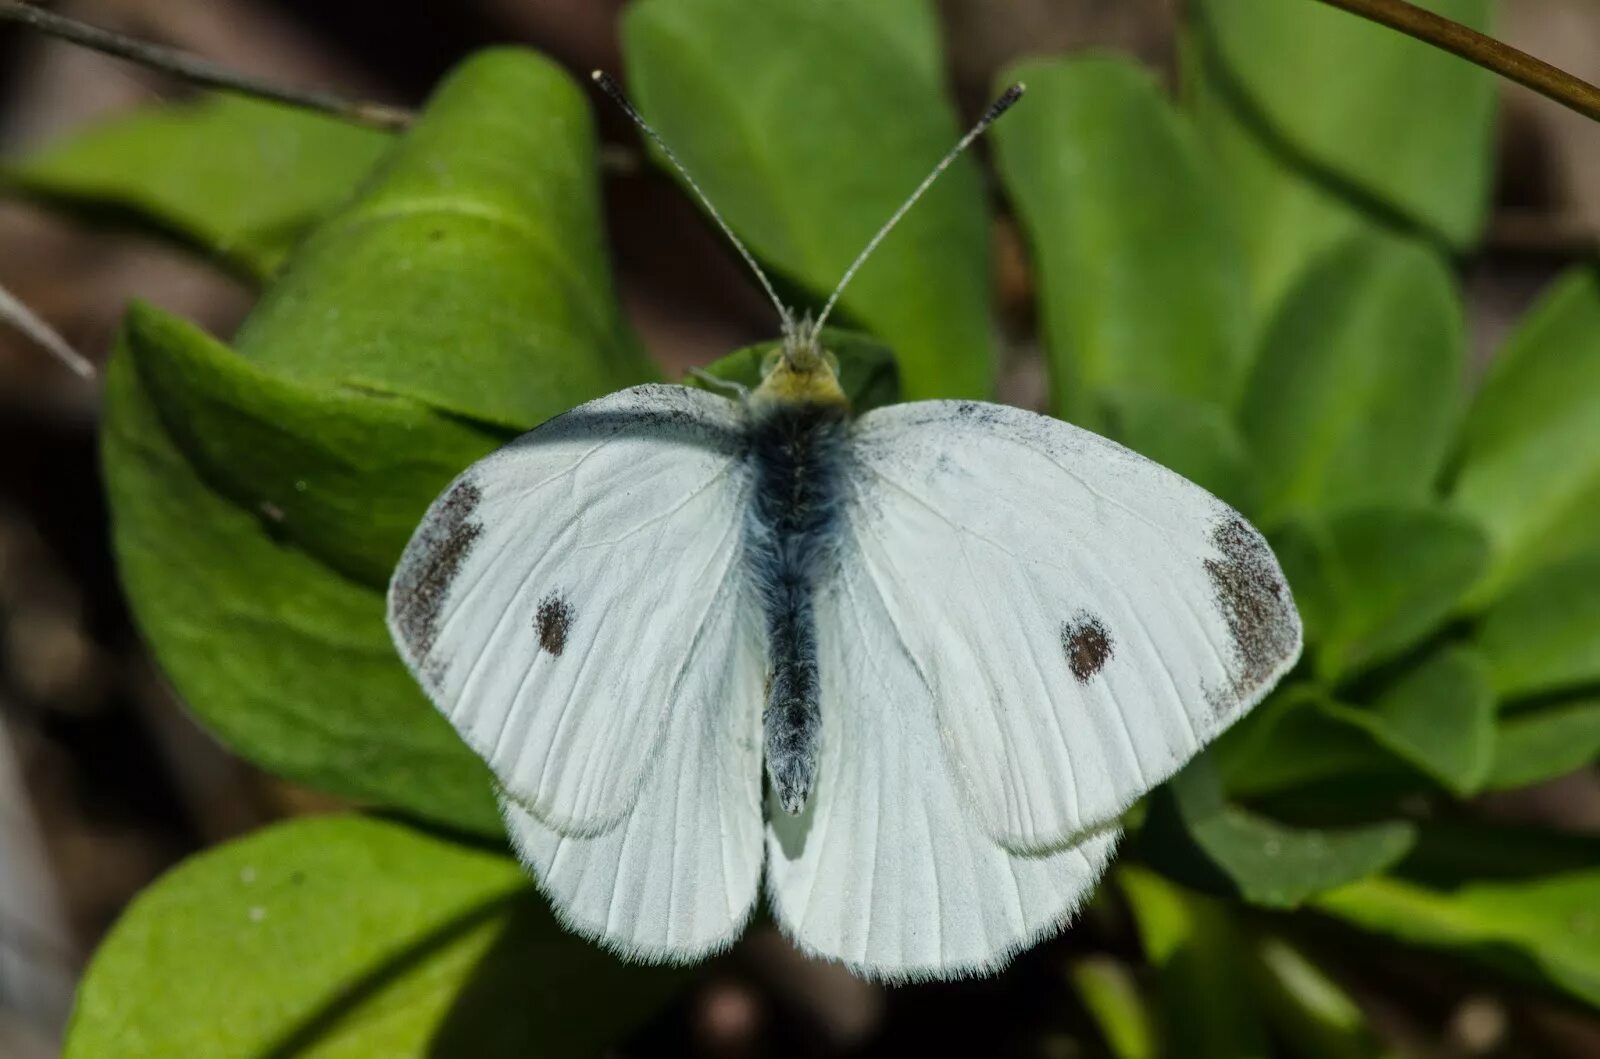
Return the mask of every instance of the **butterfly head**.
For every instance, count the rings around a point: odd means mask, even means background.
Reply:
[[[762,381],[752,395],[755,400],[776,402],[848,407],[848,399],[839,382],[837,357],[822,346],[818,331],[808,318],[792,326],[785,326],[782,344],[768,355],[762,366]]]

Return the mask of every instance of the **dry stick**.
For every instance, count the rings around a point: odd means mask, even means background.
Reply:
[[[151,68],[176,75],[196,84],[327,113],[352,122],[388,130],[407,127],[415,117],[411,111],[379,103],[349,100],[329,93],[289,88],[258,79],[177,50],[140,41],[35,7],[20,0],[0,0],[0,22],[15,22],[49,35]]]
[[[62,337],[18,299],[9,293],[4,287],[0,287],[0,322],[8,323],[41,347],[54,355],[78,375],[86,379],[92,379],[97,373],[92,363],[72,348]]]
[[[1322,2],[1384,25],[1436,47],[1450,52],[1533,90],[1596,121],[1600,121],[1600,89],[1558,68],[1475,30],[1402,0],[1322,0]]]

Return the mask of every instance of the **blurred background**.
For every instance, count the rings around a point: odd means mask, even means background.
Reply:
[[[0,328],[0,1059],[52,1056],[81,962],[134,894],[179,858],[283,816],[326,808],[329,799],[258,772],[227,753],[185,715],[139,642],[119,593],[96,464],[97,392],[12,331]],[[85,21],[191,51],[279,82],[324,87],[349,96],[416,106],[443,72],[472,49],[500,41],[526,42],[576,71],[618,67],[615,3],[605,0],[466,0],[452,4],[358,0],[75,0],[55,8]],[[726,965],[641,1035],[629,1053],[798,1054],[849,1052],[859,1047],[988,1048],[995,1025],[1027,1027],[1060,982],[1048,945],[1024,958],[1029,974],[894,995],[799,957],[767,926]],[[615,146],[605,185],[609,231],[625,305],[650,350],[674,372],[771,334],[770,311],[685,198],[637,155],[637,139],[613,108],[597,106],[603,139]],[[1514,86],[1503,85],[1494,221],[1483,251],[1465,265],[1472,347],[1481,362],[1554,274],[1600,247],[1600,131],[1589,121]],[[215,262],[163,243],[0,196],[0,282],[93,360],[103,361],[128,298],[143,297],[227,337],[251,304],[251,290]],[[956,97],[968,117],[982,109],[996,68],[1024,54],[1107,45],[1137,55],[1171,80],[1176,0],[947,0],[941,5]],[[0,157],[26,151],[109,113],[192,91],[161,75],[13,27],[0,27]],[[1591,0],[1504,0],[1496,35],[1591,81],[1600,81],[1600,7]],[[1015,231],[1001,220],[993,233],[1006,336],[1005,397],[1037,405],[1044,394],[1032,347],[1029,279]],[[1600,783],[1592,770],[1542,788],[1485,798],[1485,811],[1512,819],[1531,813],[1579,829],[1600,830]],[[1439,986],[1447,1054],[1492,1054],[1504,1007],[1495,995],[1459,995]],[[1600,1032],[1553,1013],[1552,1045],[1571,1055],[1600,1055]],[[1071,1056],[1071,1041],[1042,1036],[1033,1048]],[[961,993],[962,1023],[943,1014],[950,992]],[[1377,1010],[1405,1035],[1409,1011]]]

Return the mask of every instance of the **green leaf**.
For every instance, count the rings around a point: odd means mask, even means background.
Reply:
[[[102,452],[117,558],[137,622],[175,686],[208,727],[238,752],[273,772],[346,796],[468,829],[500,830],[487,771],[425,699],[396,656],[384,623],[384,592],[394,560],[428,504],[456,473],[521,427],[646,376],[623,336],[595,230],[584,230],[596,247],[549,247],[561,266],[529,246],[595,214],[593,144],[581,98],[562,73],[528,52],[496,51],[473,58],[453,75],[363,196],[311,236],[241,333],[241,357],[196,330],[146,307],[133,310],[108,378]],[[528,106],[549,107],[538,122],[525,120]]]
[[[67,1058],[205,1056],[209,1059],[284,1057],[588,1056],[611,1044],[668,996],[680,980],[675,972],[634,968],[560,928],[518,865],[503,855],[427,835],[394,823],[356,817],[322,817],[283,824],[190,859],[136,898],[99,948],[80,987],[65,1051]]]
[[[1315,899],[1318,908],[1371,932],[1386,935],[1414,945],[1441,949],[1497,967],[1525,980],[1542,981],[1594,1006],[1600,1006],[1600,873],[1591,869],[1514,883],[1467,884],[1452,891],[1435,890],[1390,878],[1370,878]]]
[[[1261,473],[1262,517],[1269,526],[1295,514],[1390,503],[1419,503],[1430,498],[1459,416],[1465,345],[1460,303],[1448,272],[1436,256],[1417,245],[1375,236],[1347,241],[1317,261],[1288,295],[1267,327],[1241,410],[1242,426]]]
[[[1452,646],[1437,651],[1406,672],[1368,708],[1333,704],[1324,707],[1331,715],[1367,732],[1377,743],[1461,797],[1480,791],[1487,779],[1495,751],[1495,703],[1485,664],[1469,650]]]
[[[171,407],[189,409],[260,373],[239,358],[231,379],[217,351],[195,331],[138,308],[107,372],[102,457],[118,568],[138,625],[170,680],[208,728],[237,752],[271,771],[345,796],[397,806],[424,817],[493,833],[500,826],[488,772],[426,699],[398,660],[384,623],[383,580],[362,584],[332,571],[315,556],[281,538],[278,520],[259,507],[218,492],[170,434],[140,370],[147,354],[156,372],[197,365],[194,399]],[[304,475],[311,496],[344,479],[346,468],[316,449],[314,428],[306,438],[288,434],[278,451],[307,459],[281,472]],[[402,407],[328,421],[340,433],[381,418],[413,418],[424,432],[409,444],[449,438],[449,431],[429,430],[429,412]],[[401,430],[371,436],[361,457],[381,461],[384,443],[407,444]],[[241,438],[259,430],[259,422],[240,415]],[[304,422],[315,406],[282,402]],[[422,492],[413,516],[418,519],[432,495]],[[257,408],[270,405],[271,389],[255,395]],[[229,434],[212,437],[220,449]]]
[[[1083,417],[1096,388],[1113,388],[1202,400],[1230,408],[1237,394],[1248,352],[1247,299],[1242,257],[1227,221],[1220,191],[1186,121],[1172,109],[1150,72],[1120,57],[1098,57],[1026,61],[1005,71],[1003,81],[1027,83],[1029,96],[994,131],[998,163],[1031,242],[1039,274],[1041,311],[1052,372],[1054,408],[1076,419]]]
[[[1527,786],[1564,775],[1600,760],[1600,700],[1590,699],[1517,713],[1503,720],[1498,731],[1493,762],[1487,785],[1493,790]]]
[[[899,400],[899,377],[894,355],[886,346],[869,336],[856,332],[825,328],[821,337],[823,347],[837,358],[840,384],[850,401],[852,412],[857,415]],[[750,389],[757,387],[762,381],[762,367],[767,357],[781,348],[781,341],[768,341],[745,347],[716,360],[702,369],[705,373]],[[685,385],[705,389],[716,389],[691,374],[683,380]]]
[[[1201,756],[1157,792],[1140,838],[1140,847],[1153,865],[1192,886],[1271,908],[1294,908],[1320,893],[1380,872],[1401,858],[1414,841],[1414,828],[1404,821],[1384,821],[1358,827],[1319,829],[1290,827],[1224,801],[1222,785],[1208,758]]]
[[[775,0],[757,5],[740,0],[639,0],[625,13],[621,36],[633,93],[641,109],[743,240],[780,278],[820,298],[832,290],[854,258],[956,140],[960,130],[941,88],[934,11],[924,0]],[[983,193],[975,162],[959,158],[861,270],[842,297],[840,309],[895,350],[907,399],[990,396],[995,353],[989,316],[989,253]]]
[[[1270,309],[1306,265],[1340,240],[1376,220],[1397,229],[1419,232],[1456,250],[1474,244],[1486,220],[1493,169],[1495,78],[1485,70],[1394,31],[1312,0],[1202,0],[1191,6],[1185,83],[1203,138],[1215,151],[1235,213],[1242,223],[1257,307]],[[1487,26],[1490,0],[1423,0],[1422,6],[1482,30]]]
[[[531,52],[506,48],[478,53],[458,67],[436,91],[423,114],[378,168],[359,197],[316,230],[302,245],[236,336],[235,347],[274,372],[312,386],[351,387],[412,398],[445,411],[509,429],[526,429],[581,402],[649,377],[649,368],[621,317],[608,269],[599,207],[594,133],[585,97],[557,65]]]
[[[1294,1054],[1309,1059],[1385,1059],[1394,1055],[1375,1035],[1360,1008],[1344,989],[1305,955],[1282,939],[1268,937],[1260,940],[1254,947],[1256,970],[1254,978],[1263,1000],[1263,1007],[1279,1034],[1294,1045]]]
[[[1487,563],[1488,547],[1479,529],[1446,509],[1386,507],[1347,511],[1327,519],[1292,522],[1273,535],[1273,544],[1286,573],[1314,649],[1314,666],[1320,678],[1333,684],[1405,652],[1436,629],[1475,583]]]
[[[1600,555],[1600,550],[1548,567],[1522,580],[1482,616],[1475,640],[1488,663],[1496,693],[1503,699],[1525,697],[1600,683]]]
[[[1146,955],[1157,971],[1161,990],[1163,1038],[1167,1046],[1157,1054],[1179,1054],[1192,1059],[1265,1059],[1270,1053],[1256,998],[1249,989],[1237,987],[1249,974],[1239,930],[1223,904],[1189,892],[1148,871],[1124,865],[1116,876],[1126,897]]]
[[[1158,393],[1124,390],[1101,392],[1093,422],[1103,434],[1199,484],[1240,511],[1249,514],[1256,510],[1258,493],[1252,458],[1237,427],[1224,409],[1212,403]]]
[[[90,127],[0,168],[0,182],[71,208],[112,211],[175,235],[208,252],[216,253],[258,279],[270,275],[303,232],[345,200],[392,142],[392,135],[306,110],[221,93],[191,102],[142,108]]]
[[[1372,772],[1383,770],[1393,759],[1375,746],[1370,736],[1328,714],[1326,691],[1307,683],[1281,687],[1244,719],[1221,736],[1210,752],[1224,781],[1226,793],[1237,798],[1250,798],[1328,781],[1365,780]]]
[[[1466,418],[1453,502],[1484,525],[1495,547],[1494,566],[1477,596],[1483,602],[1540,567],[1600,546],[1600,344],[1600,269],[1588,265],[1568,273],[1531,311],[1494,360]]]
[[[1113,1059],[1156,1059],[1160,1055],[1157,1024],[1128,966],[1109,957],[1095,956],[1074,961],[1068,971],[1074,989],[1098,1029]]]

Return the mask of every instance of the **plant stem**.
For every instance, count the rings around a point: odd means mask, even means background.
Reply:
[[[0,22],[15,22],[51,36],[178,76],[199,85],[323,112],[352,122],[384,129],[405,128],[414,118],[411,111],[379,103],[349,100],[328,93],[290,88],[272,84],[177,50],[140,41],[45,10],[19,0],[0,0]]]
[[[69,343],[18,299],[0,286],[0,321],[9,324],[43,349],[52,354],[76,374],[85,379],[92,379],[96,373],[94,365],[72,348]]]
[[[1475,30],[1403,0],[1320,0],[1325,3],[1386,26],[1456,55],[1531,89],[1592,119],[1600,122],[1600,89],[1558,68]]]

